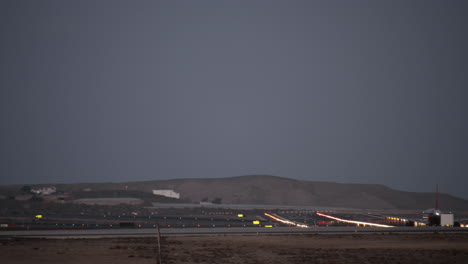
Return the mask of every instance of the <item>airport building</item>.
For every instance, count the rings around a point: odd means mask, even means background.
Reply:
[[[173,190],[153,190],[153,194],[155,195],[159,195],[171,198],[180,199],[180,193],[178,193]]]

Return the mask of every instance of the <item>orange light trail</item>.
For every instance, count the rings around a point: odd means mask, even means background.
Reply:
[[[363,225],[366,226],[366,225],[379,227],[387,227],[385,228],[394,227],[388,225],[378,224],[367,222],[356,221],[343,219],[335,217],[321,213],[317,212],[316,214],[320,216],[328,218],[342,222],[351,223],[359,225]]]

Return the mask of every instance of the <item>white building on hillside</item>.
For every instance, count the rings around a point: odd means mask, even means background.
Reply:
[[[31,192],[40,195],[49,195],[56,192],[56,187],[43,187],[39,188],[35,188],[31,189]]]
[[[178,193],[172,190],[153,190],[153,194],[156,195],[160,195],[171,198],[179,199],[180,197],[180,193]]]

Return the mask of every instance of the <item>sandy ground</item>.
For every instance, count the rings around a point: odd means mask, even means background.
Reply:
[[[384,234],[362,235],[350,234],[348,235],[288,235],[242,236],[165,237],[162,240],[162,263],[367,263],[371,264],[392,263],[408,264],[421,263],[468,263],[468,234]],[[0,263],[10,264],[43,263],[93,263],[108,264],[157,263],[158,256],[156,238],[114,238],[112,239],[0,239]]]

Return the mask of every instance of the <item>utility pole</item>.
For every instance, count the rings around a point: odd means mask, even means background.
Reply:
[[[157,244],[158,248],[157,246],[158,252],[158,259],[157,264],[162,264],[161,257],[161,244],[160,231],[160,227],[158,223],[156,223],[157,238],[157,242],[158,246]]]

